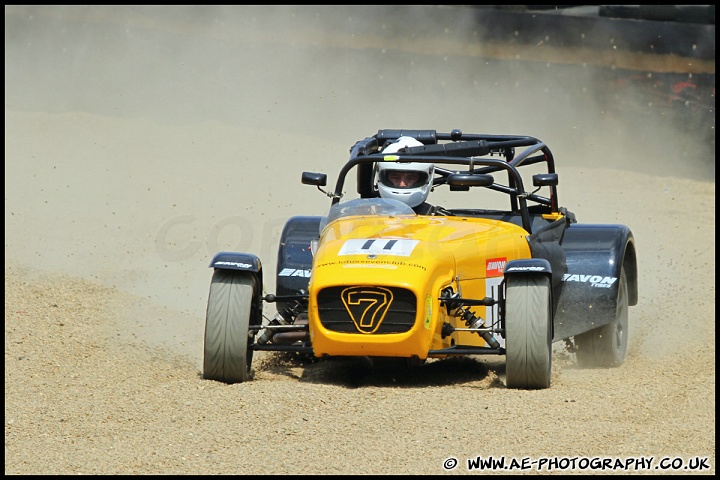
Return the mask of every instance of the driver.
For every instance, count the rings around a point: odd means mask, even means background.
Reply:
[[[378,162],[376,170],[377,176],[377,187],[381,198],[389,198],[398,200],[408,205],[419,215],[435,215],[437,208],[425,201],[432,188],[432,182],[434,174],[434,164],[417,162],[401,163],[390,162],[386,163]],[[422,146],[423,144],[414,138],[410,137],[401,137],[396,141],[386,147],[381,153],[397,153],[408,147]]]

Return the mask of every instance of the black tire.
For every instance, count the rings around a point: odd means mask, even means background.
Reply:
[[[249,326],[255,310],[253,306],[256,286],[256,277],[242,272],[218,269],[213,274],[208,301],[205,328],[203,378],[229,383],[238,383],[248,381],[251,376],[251,368],[253,353],[251,346],[255,337],[249,333]]]
[[[628,288],[625,270],[622,267],[619,280],[616,310],[614,319],[609,323],[595,329],[574,337],[577,365],[586,368],[609,368],[621,366],[627,356],[628,342]]]
[[[543,275],[510,276],[507,281],[505,299],[506,380],[507,388],[532,389],[542,389],[550,387],[552,359],[552,304],[550,278]]]

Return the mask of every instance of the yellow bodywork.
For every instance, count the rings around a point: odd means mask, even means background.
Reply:
[[[463,319],[452,316],[437,298],[447,286],[467,299],[482,299],[497,293],[505,263],[511,260],[531,257],[525,229],[510,223],[480,218],[448,216],[367,216],[345,217],[332,221],[323,230],[315,256],[309,286],[309,330],[315,356],[371,356],[428,358],[431,350],[438,350],[457,345],[485,346],[485,342],[478,333],[457,331],[442,339],[441,330],[444,322],[461,329],[467,327]],[[417,302],[416,318],[412,327],[404,333],[376,333],[387,311],[377,306],[392,301],[391,290],[382,287],[403,287],[414,292]],[[337,304],[345,307],[358,328],[359,332],[345,333],[331,330],[322,325],[319,317],[318,293],[326,287],[346,287],[356,295]],[[488,327],[497,316],[497,307],[469,307],[473,313],[485,320]],[[363,287],[381,287],[372,297],[363,298]]]

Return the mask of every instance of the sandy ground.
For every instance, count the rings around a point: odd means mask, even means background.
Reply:
[[[465,52],[462,47],[472,40],[472,26],[459,20],[452,31],[435,24],[408,33],[408,23],[428,21],[414,10],[368,9],[153,7],[5,7],[5,474],[420,474],[473,473],[467,462],[480,456],[536,463],[512,473],[534,473],[542,459],[558,459],[549,472],[628,473],[627,469],[589,470],[566,468],[573,459],[620,459],[632,473],[715,473],[715,147],[665,110],[626,108],[639,103],[607,89],[597,70],[545,63],[498,61]],[[611,370],[581,370],[561,347],[556,348],[552,389],[519,392],[503,387],[501,359],[472,358],[438,361],[411,372],[349,360],[305,364],[277,354],[256,355],[254,381],[230,386],[201,379],[203,331],[212,255],[224,249],[257,253],[273,273],[279,232],[289,215],[324,215],[328,198],[299,182],[303,170],[326,171],[332,179],[354,142],[383,128],[424,128],[533,135],[546,141],[556,155],[560,177],[560,202],[585,223],[624,223],[633,230],[638,248],[641,301],[630,310],[630,354],[624,366]],[[440,42],[457,48],[429,52],[421,46]],[[652,459],[651,467],[634,470],[633,459]],[[662,458],[675,459],[675,468],[662,468]],[[402,38],[390,27],[403,24]],[[274,291],[272,274],[265,290]]]

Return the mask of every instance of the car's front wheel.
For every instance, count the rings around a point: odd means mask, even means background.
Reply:
[[[250,379],[253,351],[251,347],[254,336],[250,334],[249,327],[254,310],[253,304],[257,285],[256,278],[248,273],[218,269],[213,274],[208,301],[205,327],[203,377],[228,383],[240,383]]]
[[[574,337],[576,352],[576,359],[579,366],[588,368],[601,367],[605,368],[620,366],[626,358],[628,346],[628,288],[625,270],[622,267],[619,280],[615,315],[611,322],[602,326]]]
[[[510,276],[507,281],[505,299],[506,380],[507,388],[536,389],[549,388],[551,379],[552,349],[552,303],[550,279],[544,275]]]

